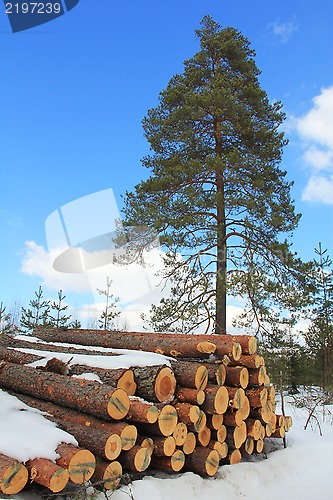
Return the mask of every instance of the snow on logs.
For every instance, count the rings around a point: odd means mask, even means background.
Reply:
[[[195,335],[113,332],[86,330],[38,329],[35,333],[39,342],[2,336],[0,351],[0,386],[10,391],[27,405],[45,412],[44,415],[77,439],[79,447],[63,443],[56,449],[60,458],[54,463],[39,457],[24,464],[0,454],[0,491],[5,494],[16,493],[24,488],[29,478],[55,493],[64,489],[68,481],[79,484],[88,480],[104,485],[104,489],[115,489],[121,480],[122,474],[158,469],[168,472],[192,471],[203,476],[214,476],[220,465],[238,463],[245,454],[262,453],[266,437],[282,438],[291,426],[291,418],[275,414],[275,391],[267,374],[263,358],[256,353],[257,345],[255,338],[247,335]],[[117,368],[101,368],[73,362],[67,364],[60,360],[60,353],[106,356],[105,348],[153,352],[173,357],[160,365]],[[51,351],[55,356],[42,367],[36,365],[47,356],[44,351]],[[102,383],[83,378],[87,372],[94,373]],[[114,359],[120,352],[107,352]],[[65,348],[54,342],[67,344]]]

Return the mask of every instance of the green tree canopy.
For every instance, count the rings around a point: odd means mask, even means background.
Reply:
[[[286,180],[286,173],[279,168],[283,148],[287,142],[279,128],[284,120],[281,103],[270,103],[267,94],[260,87],[259,74],[249,42],[240,32],[231,27],[223,28],[206,15],[196,33],[200,41],[200,51],[184,63],[184,71],[172,77],[165,90],[160,93],[158,106],[150,110],[143,121],[145,135],[150,145],[151,153],[141,161],[151,172],[150,177],[137,185],[134,192],[126,194],[125,216],[127,226],[141,226],[151,229],[152,240],[158,232],[166,253],[164,278],[171,278],[172,288],[170,296],[152,309],[152,321],[157,329],[171,329],[180,324],[186,331],[201,324],[218,333],[226,332],[226,307],[228,294],[246,297],[257,323],[268,299],[282,300],[282,289],[289,289],[301,278],[300,263],[290,249],[290,243],[287,239],[296,227],[300,216],[296,214],[290,193],[291,183]]]

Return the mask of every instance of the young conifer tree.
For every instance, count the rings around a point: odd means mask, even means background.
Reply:
[[[69,320],[71,319],[71,315],[67,315],[66,312],[68,308],[68,304],[64,304],[64,299],[67,297],[63,295],[63,291],[59,289],[58,296],[58,301],[53,301],[50,307],[49,320],[50,324],[55,327],[58,328],[62,327],[69,326]]]
[[[294,286],[300,277],[301,263],[291,251],[289,239],[301,216],[296,214],[290,192],[292,183],[286,180],[286,172],[279,168],[283,148],[287,142],[280,127],[285,118],[281,103],[270,103],[266,92],[260,88],[259,74],[249,42],[240,32],[231,27],[223,28],[210,17],[205,15],[197,32],[201,49],[190,59],[185,61],[183,72],[172,77],[165,90],[160,93],[158,106],[150,110],[142,122],[151,153],[141,161],[151,172],[150,177],[137,185],[133,193],[126,193],[125,226],[151,228],[152,240],[158,232],[162,246],[166,253],[164,277],[172,281],[171,295],[152,309],[151,324],[158,330],[179,328],[187,331],[204,324],[208,332],[226,333],[226,310],[228,294],[245,297],[258,325],[260,321],[260,309],[266,307],[267,300],[282,300],[282,290]]]
[[[37,292],[35,292],[35,299],[31,300],[29,303],[30,308],[26,308],[22,307],[22,316],[20,322],[22,329],[27,332],[31,332],[33,330],[39,325],[49,325],[50,300],[44,300],[42,287],[40,285]]]

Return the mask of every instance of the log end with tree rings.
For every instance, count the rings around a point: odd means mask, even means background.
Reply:
[[[187,425],[183,422],[178,422],[178,423],[172,435],[173,436],[175,440],[176,446],[182,446],[185,442],[188,431]]]
[[[121,437],[117,434],[111,434],[108,438],[105,444],[104,451],[105,457],[109,460],[111,461],[116,459],[120,454],[122,450],[122,442]]]
[[[216,413],[219,414],[224,414],[226,411],[228,407],[229,401],[229,396],[227,388],[224,386],[219,386],[219,387],[216,393],[214,401],[214,408]]]
[[[167,436],[172,435],[177,425],[178,421],[178,416],[176,408],[170,405],[165,405],[160,412],[158,416],[158,426],[160,431],[162,435]]]
[[[198,432],[197,438],[201,446],[207,447],[211,439],[211,431],[206,425],[202,430]]]
[[[24,488],[28,481],[29,476],[27,468],[24,465],[17,461],[4,455],[0,454],[0,491],[7,495],[16,494],[20,492]]]
[[[122,450],[128,450],[132,448],[135,444],[137,439],[137,428],[133,425],[126,425],[120,434],[122,445]]]
[[[240,358],[242,354],[242,348],[239,342],[234,342],[232,346],[232,358],[237,362]]]
[[[118,486],[120,482],[123,471],[122,467],[119,461],[105,462],[107,461],[98,460],[96,465],[96,469],[93,478],[92,482],[102,482],[102,486],[107,490],[115,490]]]
[[[107,409],[109,415],[112,419],[116,420],[120,420],[124,418],[127,414],[129,410],[130,406],[130,400],[127,394],[124,389],[115,389],[112,394],[108,402]]]
[[[55,451],[61,456],[56,459],[56,463],[62,467],[68,469],[70,480],[76,484],[82,484],[90,479],[95,471],[96,463],[95,455],[86,449],[80,449],[70,445],[64,444],[60,444]]]
[[[135,468],[138,472],[142,472],[146,470],[149,466],[151,461],[151,455],[150,451],[146,448],[143,447],[135,453],[134,464]]]
[[[238,450],[240,449],[235,449],[230,453],[228,457],[228,461],[227,462],[231,465],[240,463],[241,461],[242,456],[240,451]]]
[[[127,396],[132,396],[136,393],[137,385],[134,378],[134,374],[132,370],[129,369],[125,371],[125,372],[119,379],[117,383],[117,388],[123,389],[129,395]]]
[[[174,395],[176,387],[177,382],[174,374],[172,369],[166,366],[159,371],[159,372],[155,379],[155,383],[154,388],[155,395],[158,401],[162,403],[171,401]]]
[[[196,435],[192,432],[188,432],[184,443],[182,447],[182,450],[186,456],[192,454],[196,447],[197,442],[196,439]]]
[[[153,441],[157,438],[146,437],[140,436],[139,437],[137,441],[137,444],[144,448],[148,449],[148,450],[151,455],[154,451],[155,445],[155,441]]]
[[[215,353],[217,347],[214,343],[207,341],[202,341],[197,344],[197,349],[198,353],[211,354]]]
[[[198,390],[204,390],[206,387],[208,383],[208,372],[207,368],[203,365],[204,366],[199,366],[196,372],[195,377],[195,385]]]

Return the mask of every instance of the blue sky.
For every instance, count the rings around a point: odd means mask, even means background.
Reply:
[[[0,5],[0,69],[1,73],[0,150],[0,226],[1,248],[0,275],[0,298],[10,311],[15,301],[26,307],[40,283],[47,297],[54,299],[59,288],[64,288],[69,303],[75,308],[93,301],[92,293],[81,293],[80,286],[68,286],[66,281],[52,279],[47,265],[48,249],[45,231],[45,221],[56,209],[80,198],[112,187],[119,209],[122,195],[148,174],[139,162],[149,149],[142,133],[141,121],[148,109],[156,105],[159,93],[175,73],[182,71],[183,61],[193,56],[199,47],[194,32],[203,16],[209,14],[224,27],[230,25],[238,29],[248,38],[256,52],[256,62],[261,72],[260,83],[272,100],[281,100],[288,117],[285,127],[289,141],[281,167],[288,172],[288,179],[295,182],[292,193],[297,211],[304,215],[294,237],[294,249],[304,259],[311,259],[319,240],[333,258],[333,73],[332,33],[333,5],[332,0],[283,0],[277,2],[238,0],[232,2],[224,0],[188,0],[112,2],[108,0],[80,0],[79,4],[67,14],[47,24],[25,31],[13,34],[3,7]]]

